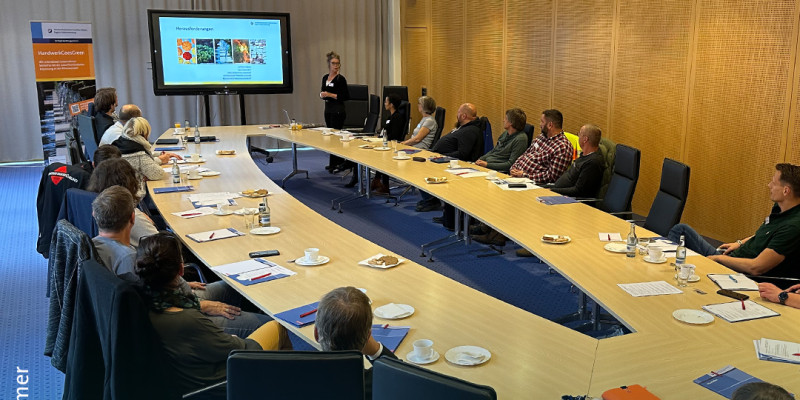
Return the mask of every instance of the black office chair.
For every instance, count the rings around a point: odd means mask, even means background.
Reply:
[[[409,131],[411,116],[411,106],[410,102],[406,101],[402,101],[399,110],[398,110],[402,119],[402,123],[404,128],[403,130],[404,134],[402,139],[405,140],[407,135]]]
[[[612,175],[605,195],[600,204],[600,209],[612,214],[623,213],[630,213],[632,200],[639,176],[641,153],[638,149],[622,144],[617,144],[616,147],[614,167]]]
[[[644,228],[666,237],[671,227],[679,223],[686,203],[689,188],[690,170],[689,166],[666,157],[663,162],[661,180],[659,190],[654,200],[644,223]]]
[[[227,365],[227,394],[229,399],[259,399],[263,398],[278,399],[306,398],[311,399],[362,399],[364,395],[364,363],[362,353],[355,351],[321,352],[311,351],[258,351],[236,350],[229,355]]]
[[[434,115],[434,119],[437,124],[437,130],[435,133],[432,144],[431,143],[431,148],[436,144],[441,137],[444,127],[445,121],[446,109],[442,107],[437,107]]]
[[[535,134],[535,127],[532,125],[528,123],[527,122],[523,130],[525,132],[527,139],[527,146],[529,147],[531,144]]]
[[[484,154],[493,149],[493,140],[491,124],[487,117],[480,117],[479,119],[480,123],[481,135],[472,152],[468,161],[474,162]]]
[[[492,400],[497,398],[495,390],[488,386],[476,384],[435,372],[398,360],[385,357],[381,357],[374,362],[373,369],[373,375],[372,396],[373,400],[405,400],[409,399],[420,400],[458,399],[463,400]]]
[[[94,140],[96,136],[94,118],[84,114],[76,114],[78,132],[83,145],[85,146],[85,156],[86,160],[91,161],[94,154],[98,147],[98,142]]]
[[[80,134],[77,128],[73,126],[65,135],[67,148],[70,161],[70,164],[77,165],[88,161],[85,155],[81,138],[80,139]]]
[[[369,91],[367,85],[353,84],[348,84],[348,89],[350,98],[344,102],[346,117],[344,123],[343,128],[355,132],[361,131],[364,125],[366,119],[369,113]]]

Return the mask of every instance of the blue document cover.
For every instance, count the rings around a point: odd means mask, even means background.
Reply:
[[[188,191],[192,191],[194,190],[193,186],[177,186],[173,187],[165,187],[155,188],[153,189],[153,193],[158,194],[163,193],[184,192]]]
[[[731,398],[734,391],[739,387],[745,384],[753,382],[761,382],[762,380],[754,377],[749,374],[729,365],[719,370],[712,372],[694,380],[694,382],[704,387],[729,399]]]
[[[577,200],[574,198],[566,196],[541,196],[536,199],[542,203],[548,205],[569,204],[573,203],[577,203]]]
[[[372,327],[372,334],[375,339],[393,352],[395,352],[399,345],[410,330],[410,326],[386,326],[389,324],[374,324]]]
[[[315,320],[317,313],[313,312],[304,317],[299,317],[301,315],[317,309],[319,302],[315,302],[310,304],[276,314],[275,316],[298,327],[302,327],[315,322]]]

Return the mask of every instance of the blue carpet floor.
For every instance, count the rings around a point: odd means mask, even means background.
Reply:
[[[29,388],[29,399],[61,399],[64,375],[49,364],[51,360],[43,355],[49,302],[46,296],[47,261],[35,251],[38,230],[36,208],[37,187],[42,171],[42,167],[1,167],[0,172],[0,267],[0,336],[2,343],[0,350],[0,388],[0,398],[17,399],[17,390],[16,373],[17,367],[28,370]]]

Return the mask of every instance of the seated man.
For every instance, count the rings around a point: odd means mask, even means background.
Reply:
[[[114,114],[118,103],[118,99],[116,89],[112,87],[97,89],[94,100],[95,114],[95,131],[96,137],[93,139],[99,143],[100,138],[106,131],[110,127],[114,124],[116,117]]]
[[[119,120],[117,121],[105,131],[102,135],[99,145],[111,144],[122,135],[124,124],[132,118],[142,116],[141,110],[138,106],[131,104],[122,105],[119,115]]]
[[[758,284],[760,297],[768,301],[796,308],[800,308],[800,284],[793,285],[784,290],[772,283],[762,282]]]
[[[507,174],[511,166],[518,157],[524,153],[527,147],[527,138],[523,130],[526,124],[526,114],[521,108],[513,108],[506,111],[503,123],[505,131],[498,139],[496,146],[491,150],[479,158],[474,164]]]
[[[563,116],[559,110],[550,109],[543,111],[540,121],[540,127],[542,134],[534,139],[528,149],[515,161],[510,170],[510,175],[514,177],[524,177],[532,180],[538,184],[553,183],[566,171],[573,159],[573,148],[569,141],[564,134],[562,127],[563,121]]]
[[[370,362],[382,356],[397,358],[392,352],[374,339],[371,333],[373,316],[368,296],[355,287],[340,287],[326,294],[319,303],[314,329],[315,338],[320,344],[323,351],[356,350],[364,354]],[[372,399],[372,369],[365,370],[365,399]]]
[[[599,145],[602,133],[598,127],[592,124],[587,124],[581,127],[578,136],[578,143],[583,150],[579,158],[576,159],[568,169],[555,183],[550,189],[554,192],[567,196],[588,198],[595,197],[601,187],[605,163],[599,149]]]
[[[667,237],[672,241],[677,242],[682,234],[685,238],[685,244],[687,248],[718,262],[735,271],[751,275],[766,275],[780,277],[800,278],[800,166],[784,163],[776,164],[776,170],[768,185],[770,192],[770,199],[775,203],[770,214],[753,236],[731,243],[722,244],[719,249],[723,254],[717,254],[719,250],[707,242],[693,229],[685,224],[674,225]]]
[[[100,262],[121,278],[134,283],[141,283],[140,277],[135,273],[136,257],[136,250],[130,243],[131,233],[136,217],[134,210],[134,198],[129,189],[118,186],[112,186],[102,191],[92,203],[92,210],[99,229],[99,235],[92,239]],[[196,282],[188,283],[181,278],[180,287],[182,291],[192,291],[200,300],[201,311],[226,332],[241,337],[246,337],[263,324],[271,319],[265,315],[246,312],[241,312],[240,308],[228,303],[241,302],[242,297],[223,281],[207,284]]]
[[[458,108],[456,128],[446,135],[443,135],[430,151],[437,153],[464,161],[472,162],[471,156],[474,152],[475,146],[479,145],[482,134],[476,108],[472,103],[464,103]],[[416,210],[422,212],[438,210],[441,206],[439,199],[421,190],[422,200],[417,203]]]

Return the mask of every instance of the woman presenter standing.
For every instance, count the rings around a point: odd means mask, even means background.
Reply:
[[[346,115],[344,101],[349,100],[349,93],[346,78],[339,73],[341,65],[340,57],[336,52],[332,51],[326,54],[329,72],[322,77],[320,96],[325,102],[324,116],[327,128],[339,129],[343,128]],[[337,169],[344,169],[343,165],[344,160],[337,156],[331,155],[329,165],[325,168],[331,172]]]

